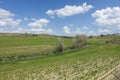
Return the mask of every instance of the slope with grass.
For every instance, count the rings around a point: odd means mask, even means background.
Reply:
[[[0,62],[0,80],[11,80],[9,79],[16,80],[96,80],[110,70],[116,66],[120,63],[120,45],[116,44],[105,44],[105,40],[111,39],[110,35],[109,37],[95,37],[88,40],[88,42],[89,46],[76,50],[69,51],[59,54],[50,55],[41,57],[42,58],[35,58],[27,60],[23,60],[8,62]]]
[[[46,50],[50,50],[55,48],[57,41],[57,37],[50,36],[48,37],[49,36],[44,36],[44,37],[40,35],[41,36],[33,36],[29,34],[30,35],[26,37],[22,37],[25,35],[22,34],[18,36],[20,37],[14,36],[15,37],[11,36],[16,34],[12,34],[10,35],[6,34],[7,37],[2,37],[1,35],[0,42],[0,57],[8,57],[13,56],[26,55],[39,53],[43,54],[41,53],[44,52]],[[71,42],[72,40],[68,38],[62,38],[65,43],[65,47],[67,47],[71,45]]]

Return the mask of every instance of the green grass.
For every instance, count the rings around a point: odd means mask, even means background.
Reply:
[[[29,54],[40,53],[46,50],[50,49],[54,49],[56,45],[57,41],[57,38],[55,37],[29,37],[25,38],[13,37],[7,37],[3,38],[0,38],[0,57],[7,57],[12,56],[25,55]],[[71,39],[63,38],[62,38],[65,44],[65,47],[67,47],[71,45],[71,41],[72,41]]]
[[[95,37],[88,40],[88,42],[89,46],[82,48],[78,50],[69,51],[59,54],[49,55],[38,58],[34,58],[25,60],[21,60],[8,62],[0,62],[0,80],[11,80],[9,79],[16,80],[97,80],[98,77],[103,75],[105,73],[110,70],[114,67],[120,63],[120,45],[116,44],[105,44],[105,41],[116,37],[108,36],[106,37]],[[55,46],[55,43],[53,42],[49,43],[47,41],[49,40],[45,40],[45,37],[39,44],[39,45],[45,43],[42,41],[46,41],[47,43],[43,44],[46,45],[48,45],[47,44]],[[32,44],[33,43],[29,43],[29,45],[26,43],[30,40],[31,41],[35,42],[34,41],[29,39],[33,39],[34,38],[29,38],[28,41],[25,42],[27,45],[24,46],[39,46],[36,43]],[[66,39],[65,37],[64,42],[65,42],[67,46],[71,45],[71,39]],[[22,46],[22,43],[17,43],[12,47],[16,46],[16,47],[20,45]],[[54,41],[55,39],[54,37],[54,39],[52,38]],[[40,40],[40,38],[37,39]],[[21,37],[20,39],[22,40]],[[6,47],[8,47],[7,45]]]
[[[118,45],[105,44],[105,45],[89,47],[74,51],[69,52],[67,53],[54,55],[52,56],[45,56],[45,57],[28,60],[17,61],[13,62],[9,62],[1,63],[0,66],[0,75],[1,79],[6,80],[10,79],[10,78],[14,80],[24,80],[29,79],[27,80],[34,79],[38,79],[36,78],[43,79],[43,80],[48,78],[47,77],[52,80],[52,79],[63,80],[66,78],[67,80],[72,79],[81,79],[86,80],[94,78],[96,78],[101,75],[100,74],[104,73],[114,67],[119,64],[120,60],[120,46]]]
[[[116,36],[111,35],[109,36],[105,36],[103,37],[97,36],[89,39],[88,42],[89,45],[96,45],[103,44],[107,41],[113,39],[120,38],[120,35],[116,35]]]

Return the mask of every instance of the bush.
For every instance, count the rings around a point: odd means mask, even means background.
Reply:
[[[56,49],[55,47],[55,52],[59,52],[57,53],[62,52],[64,51],[64,46],[63,42],[59,37],[57,44]]]
[[[101,34],[100,37],[104,37],[106,35]]]
[[[116,38],[109,40],[106,41],[106,43],[116,44],[120,44],[120,37],[116,37]]]
[[[85,35],[75,35],[77,36],[73,39],[73,43],[72,48],[74,49],[78,49],[78,48],[86,46],[87,38]]]

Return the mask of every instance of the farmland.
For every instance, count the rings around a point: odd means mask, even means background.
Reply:
[[[100,77],[102,76],[110,70],[119,65],[120,61],[120,45],[118,44],[109,44],[111,43],[105,44],[106,40],[110,40],[120,36],[105,36],[103,37],[97,37],[89,38],[87,44],[89,45],[88,46],[75,50],[66,51],[62,53],[59,54],[47,55],[44,56],[39,58],[34,58],[23,60],[12,61],[6,62],[0,62],[0,80],[11,80],[9,79],[16,80],[96,80]],[[25,38],[13,37],[15,38],[7,37],[3,37],[5,38],[0,38],[0,56],[4,57],[20,55],[26,55],[26,53],[34,54],[35,53],[41,53],[41,50],[44,49],[44,50],[48,48],[54,49],[57,41],[57,38],[55,37],[31,37]],[[71,46],[72,40],[73,39],[67,38],[62,38],[66,47],[67,47]]]

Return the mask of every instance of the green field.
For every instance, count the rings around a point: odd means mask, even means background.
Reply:
[[[77,49],[79,50],[74,50],[66,51],[60,54],[48,55],[38,58],[34,58],[30,59],[13,61],[7,62],[0,62],[0,80],[96,80],[110,70],[116,66],[120,64],[120,45],[118,44],[109,44],[111,43],[105,44],[106,40],[109,40],[120,36],[106,36],[104,37],[95,37],[88,39],[87,46],[83,48]],[[53,48],[55,48],[57,40],[57,38],[55,37],[36,37],[22,38],[14,37],[15,38],[8,37],[10,38],[3,37],[5,38],[0,38],[0,56],[4,57],[14,55],[14,56],[19,55],[26,55],[26,53],[28,53],[32,54],[41,52],[42,49],[47,49],[48,47]],[[63,38],[63,42],[64,41],[66,47],[69,47],[71,44],[72,40],[68,38]],[[28,51],[26,50],[27,48],[28,50]]]
[[[11,36],[13,37],[4,37],[0,38],[0,57],[6,57],[15,56],[24,55],[31,54],[35,54],[37,53],[42,54],[43,51],[51,49],[54,49],[57,43],[57,40],[59,40],[55,37],[45,37],[41,36],[33,37],[34,36],[26,37],[21,37],[23,38],[19,37],[15,37]],[[71,39],[63,38],[62,39],[65,44],[64,43],[65,47],[66,47],[70,46],[72,41]]]

